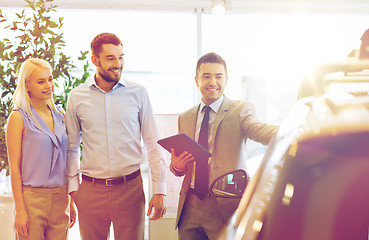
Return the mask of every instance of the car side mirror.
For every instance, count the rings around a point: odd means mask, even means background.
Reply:
[[[240,169],[233,171],[226,174],[222,175],[214,180],[211,184],[209,190],[210,194],[216,197],[223,198],[241,198],[248,182],[248,179],[247,174],[244,170]]]

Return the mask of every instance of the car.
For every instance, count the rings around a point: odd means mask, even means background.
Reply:
[[[304,93],[292,108],[290,113],[282,123],[278,132],[272,140],[257,171],[242,194],[239,206],[221,233],[218,239],[235,240],[357,240],[368,239],[369,213],[369,100],[368,91],[363,90],[369,80],[369,60],[351,56],[347,60],[322,64],[317,67],[310,86],[315,86]],[[213,195],[218,197],[233,196],[223,192],[226,188],[218,189],[222,184],[213,183],[210,190]],[[223,182],[230,177],[225,175],[216,180]],[[354,91],[346,88],[353,85],[360,86]],[[337,72],[344,72],[343,76],[337,76]]]

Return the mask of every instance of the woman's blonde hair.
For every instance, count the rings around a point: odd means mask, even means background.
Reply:
[[[31,108],[32,103],[28,92],[26,86],[26,82],[30,80],[30,76],[34,70],[40,68],[47,69],[52,71],[50,64],[46,61],[42,59],[35,58],[31,58],[22,63],[18,74],[17,85],[14,95],[13,100],[14,108],[19,108],[23,110],[27,114],[39,125],[39,124],[32,113]],[[56,107],[54,103],[53,96],[46,101],[46,102],[50,109],[54,109],[57,113],[62,114]]]

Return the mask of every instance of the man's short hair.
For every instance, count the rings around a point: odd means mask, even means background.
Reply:
[[[196,70],[196,76],[199,73],[201,64],[206,63],[218,63],[223,65],[224,66],[226,75],[227,75],[227,69],[226,64],[223,58],[219,55],[213,52],[211,52],[206,54],[201,57],[200,58],[197,63]]]
[[[94,38],[91,43],[91,47],[92,55],[94,55],[98,57],[102,50],[102,45],[105,44],[112,44],[117,46],[119,45],[123,46],[122,42],[121,41],[117,36],[111,33],[101,33]]]

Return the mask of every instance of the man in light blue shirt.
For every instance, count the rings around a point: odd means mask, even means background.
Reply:
[[[68,186],[70,195],[76,203],[78,209],[81,238],[90,240],[97,239],[107,239],[111,222],[113,223],[115,239],[144,239],[144,214],[145,201],[140,170],[140,164],[143,158],[141,143],[141,138],[147,151],[147,156],[150,167],[154,194],[149,203],[148,215],[150,216],[153,208],[154,212],[150,219],[155,220],[161,218],[165,213],[166,209],[164,199],[166,193],[164,172],[165,168],[165,162],[157,143],[158,133],[150,102],[145,88],[133,82],[125,80],[121,77],[124,61],[123,45],[116,35],[109,33],[102,33],[95,37],[91,44],[92,56],[92,61],[96,68],[96,74],[93,78],[71,91],[68,101],[66,118],[69,141],[68,157],[69,182]],[[80,141],[82,137],[83,155],[80,165]],[[79,186],[79,173],[82,173],[82,182]]]

